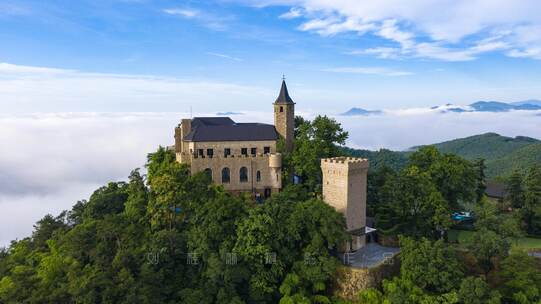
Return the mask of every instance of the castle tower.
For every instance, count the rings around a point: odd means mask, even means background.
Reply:
[[[294,108],[295,104],[289,95],[285,81],[285,79],[283,79],[279,95],[274,103],[274,124],[276,129],[280,136],[284,138],[285,142],[285,151],[290,153],[293,149],[294,131],[295,124],[294,121],[295,116],[294,112]]]
[[[345,157],[321,159],[321,167],[323,175],[323,200],[334,208],[339,212],[344,214],[346,221],[347,230],[352,236],[352,243],[347,246],[346,251],[352,250],[354,251],[364,246],[365,242],[366,210],[367,184],[367,174],[369,165],[368,160],[359,158]]]

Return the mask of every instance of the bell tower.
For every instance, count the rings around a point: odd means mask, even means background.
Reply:
[[[274,124],[277,131],[284,140],[285,142],[285,151],[290,153],[293,149],[295,119],[294,108],[295,104],[289,95],[287,87],[285,82],[285,78],[283,78],[281,87],[279,95],[274,103]]]

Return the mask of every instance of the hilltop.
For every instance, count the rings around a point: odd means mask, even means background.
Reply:
[[[445,153],[453,153],[461,156],[469,160],[473,160],[481,158],[485,159],[487,167],[487,176],[493,178],[507,176],[516,168],[522,170],[524,170],[535,163],[541,162],[541,141],[530,137],[519,136],[512,138],[493,133],[482,134],[435,144],[439,150]]]
[[[444,153],[449,153],[456,154],[469,160],[485,159],[486,169],[486,174],[489,179],[504,177],[508,176],[514,169],[525,170],[536,163],[541,163],[541,140],[524,136],[510,137],[503,136],[496,133],[486,133],[463,138],[456,139],[434,144],[437,149]],[[347,152],[355,156],[368,158],[371,163],[371,168],[377,169],[384,165],[388,166],[396,170],[402,167],[406,164],[408,156],[412,150],[417,150],[421,146],[411,147],[410,151],[392,151],[388,150],[372,151],[366,150],[346,149]]]

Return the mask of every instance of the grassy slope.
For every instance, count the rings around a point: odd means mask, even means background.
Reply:
[[[541,249],[541,238],[524,237],[517,239],[513,246],[522,249],[530,250],[533,249]],[[450,241],[454,241],[458,240],[458,244],[464,243],[474,235],[475,231],[457,230],[450,230],[448,235]]]

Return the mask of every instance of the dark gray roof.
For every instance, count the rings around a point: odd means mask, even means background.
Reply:
[[[489,197],[496,198],[500,199],[505,197],[507,193],[506,187],[504,184],[493,182],[487,182],[486,187],[485,194]]]
[[[214,141],[253,141],[274,140],[278,140],[278,133],[273,125],[257,123],[236,123],[228,117],[198,117],[192,119],[191,129],[193,130],[184,137],[184,140],[197,142]]]
[[[284,79],[282,82],[280,93],[275,102],[277,104],[290,104],[294,103],[290,96],[289,96],[287,87]]]
[[[236,123],[230,118],[228,117],[196,117],[192,119],[191,128],[197,127],[203,125],[209,126],[222,125],[231,125]]]

